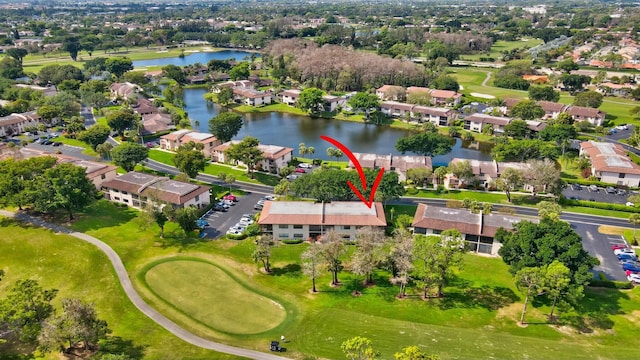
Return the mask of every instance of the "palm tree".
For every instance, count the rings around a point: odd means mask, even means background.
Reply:
[[[304,155],[308,153],[308,149],[305,144],[306,143],[300,143],[299,146],[298,151],[300,156],[303,157],[304,157]]]
[[[629,219],[628,219],[630,223],[634,225],[634,231],[633,235],[634,243],[638,244],[637,243],[636,232],[636,228],[639,224],[640,226],[640,213],[635,213],[630,215]]]

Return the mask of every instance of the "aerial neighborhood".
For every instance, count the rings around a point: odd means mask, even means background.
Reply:
[[[189,1],[105,2],[0,0],[0,225],[0,359],[86,359],[109,360],[174,359],[633,359],[640,342],[637,331],[640,308],[640,266],[637,230],[640,220],[640,10],[634,2],[450,2],[280,1]]]

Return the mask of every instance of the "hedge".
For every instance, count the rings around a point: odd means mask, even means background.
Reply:
[[[301,238],[295,239],[296,238],[292,239],[283,239],[280,241],[286,244],[299,244],[303,242],[303,239],[299,239]]]
[[[635,286],[630,282],[617,281],[605,280],[597,280],[593,279],[589,281],[589,286],[594,287],[599,287],[617,289],[631,289]]]
[[[571,200],[561,197],[560,201],[559,201],[561,205],[577,206],[608,210],[613,210],[632,213],[640,213],[640,208],[631,206],[627,206],[623,204],[619,204],[596,202],[592,201],[578,200]]]
[[[577,179],[562,178],[562,180],[568,184],[571,184],[576,183],[582,185],[595,185],[601,187],[613,186],[617,186],[616,184],[612,184],[599,181],[595,180],[582,179],[576,178]]]
[[[226,237],[227,239],[232,240],[242,240],[246,238],[248,236],[244,233],[239,235],[227,234]]]

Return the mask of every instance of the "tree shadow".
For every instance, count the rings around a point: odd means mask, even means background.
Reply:
[[[100,354],[122,354],[126,355],[130,358],[136,360],[141,359],[145,356],[145,351],[148,345],[135,345],[132,340],[126,340],[121,337],[117,336],[112,336],[107,339],[102,341],[100,344]]]
[[[82,232],[86,232],[103,228],[116,227],[129,222],[138,216],[138,211],[128,207],[115,204],[105,200],[100,200],[90,206],[82,212],[75,215],[76,219],[70,226],[74,231]]]
[[[575,312],[560,314],[559,318],[557,323],[571,326],[582,333],[591,333],[597,329],[602,330],[612,329],[614,325],[614,321],[608,316],[613,315],[618,315],[626,313],[620,308],[620,301],[629,299],[629,297],[624,291],[616,289],[596,288],[585,288],[585,295]]]
[[[0,342],[0,359],[5,360],[27,360],[35,358],[33,354],[37,348],[37,344],[22,342],[15,336],[10,334],[3,338],[7,342]]]
[[[460,288],[445,292],[444,297],[440,299],[438,306],[444,310],[455,308],[483,308],[494,311],[519,301],[519,297],[509,288],[503,287],[493,287],[486,285],[479,287],[472,287]]]
[[[199,243],[208,241],[208,238],[201,238],[198,236],[191,233],[186,235],[182,229],[176,229],[169,232],[165,232],[165,237],[159,240],[160,246],[164,249],[172,247],[177,247],[179,251],[183,251],[194,247]]]
[[[302,276],[301,266],[298,264],[290,264],[292,263],[288,264],[283,267],[271,267],[271,274],[274,276],[281,276],[296,277],[296,278]]]

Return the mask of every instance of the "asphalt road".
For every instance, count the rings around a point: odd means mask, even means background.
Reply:
[[[582,186],[568,185],[567,188],[563,189],[562,194],[569,199],[576,198],[574,199],[593,201],[608,203],[625,204],[630,194],[626,190],[624,195],[617,195],[617,193],[607,193],[603,188],[599,188],[595,191],[591,190],[588,186]]]
[[[614,253],[611,249],[611,245],[615,244],[624,243],[623,237],[614,235],[605,235],[598,233],[598,225],[586,224],[581,224],[575,226],[575,230],[582,238],[583,247],[592,255],[600,260],[600,265],[594,267],[594,271],[599,271],[604,273],[609,279],[621,281],[627,281],[626,276]]]
[[[74,232],[66,228],[53,224],[48,223],[38,218],[30,216],[24,213],[15,214],[11,212],[0,210],[0,215],[17,218],[16,219],[67,234],[81,240],[89,243],[97,247],[107,256],[113,267],[126,295],[137,308],[148,317],[176,336],[185,341],[194,345],[207,349],[252,359],[265,360],[286,360],[287,358],[268,353],[264,353],[252,350],[235,347],[211,341],[195,335],[187,331],[164,316],[147,304],[140,296],[135,289],[121,260],[117,253],[107,244],[93,237],[83,233]],[[265,348],[268,348],[269,344],[264,343]]]

